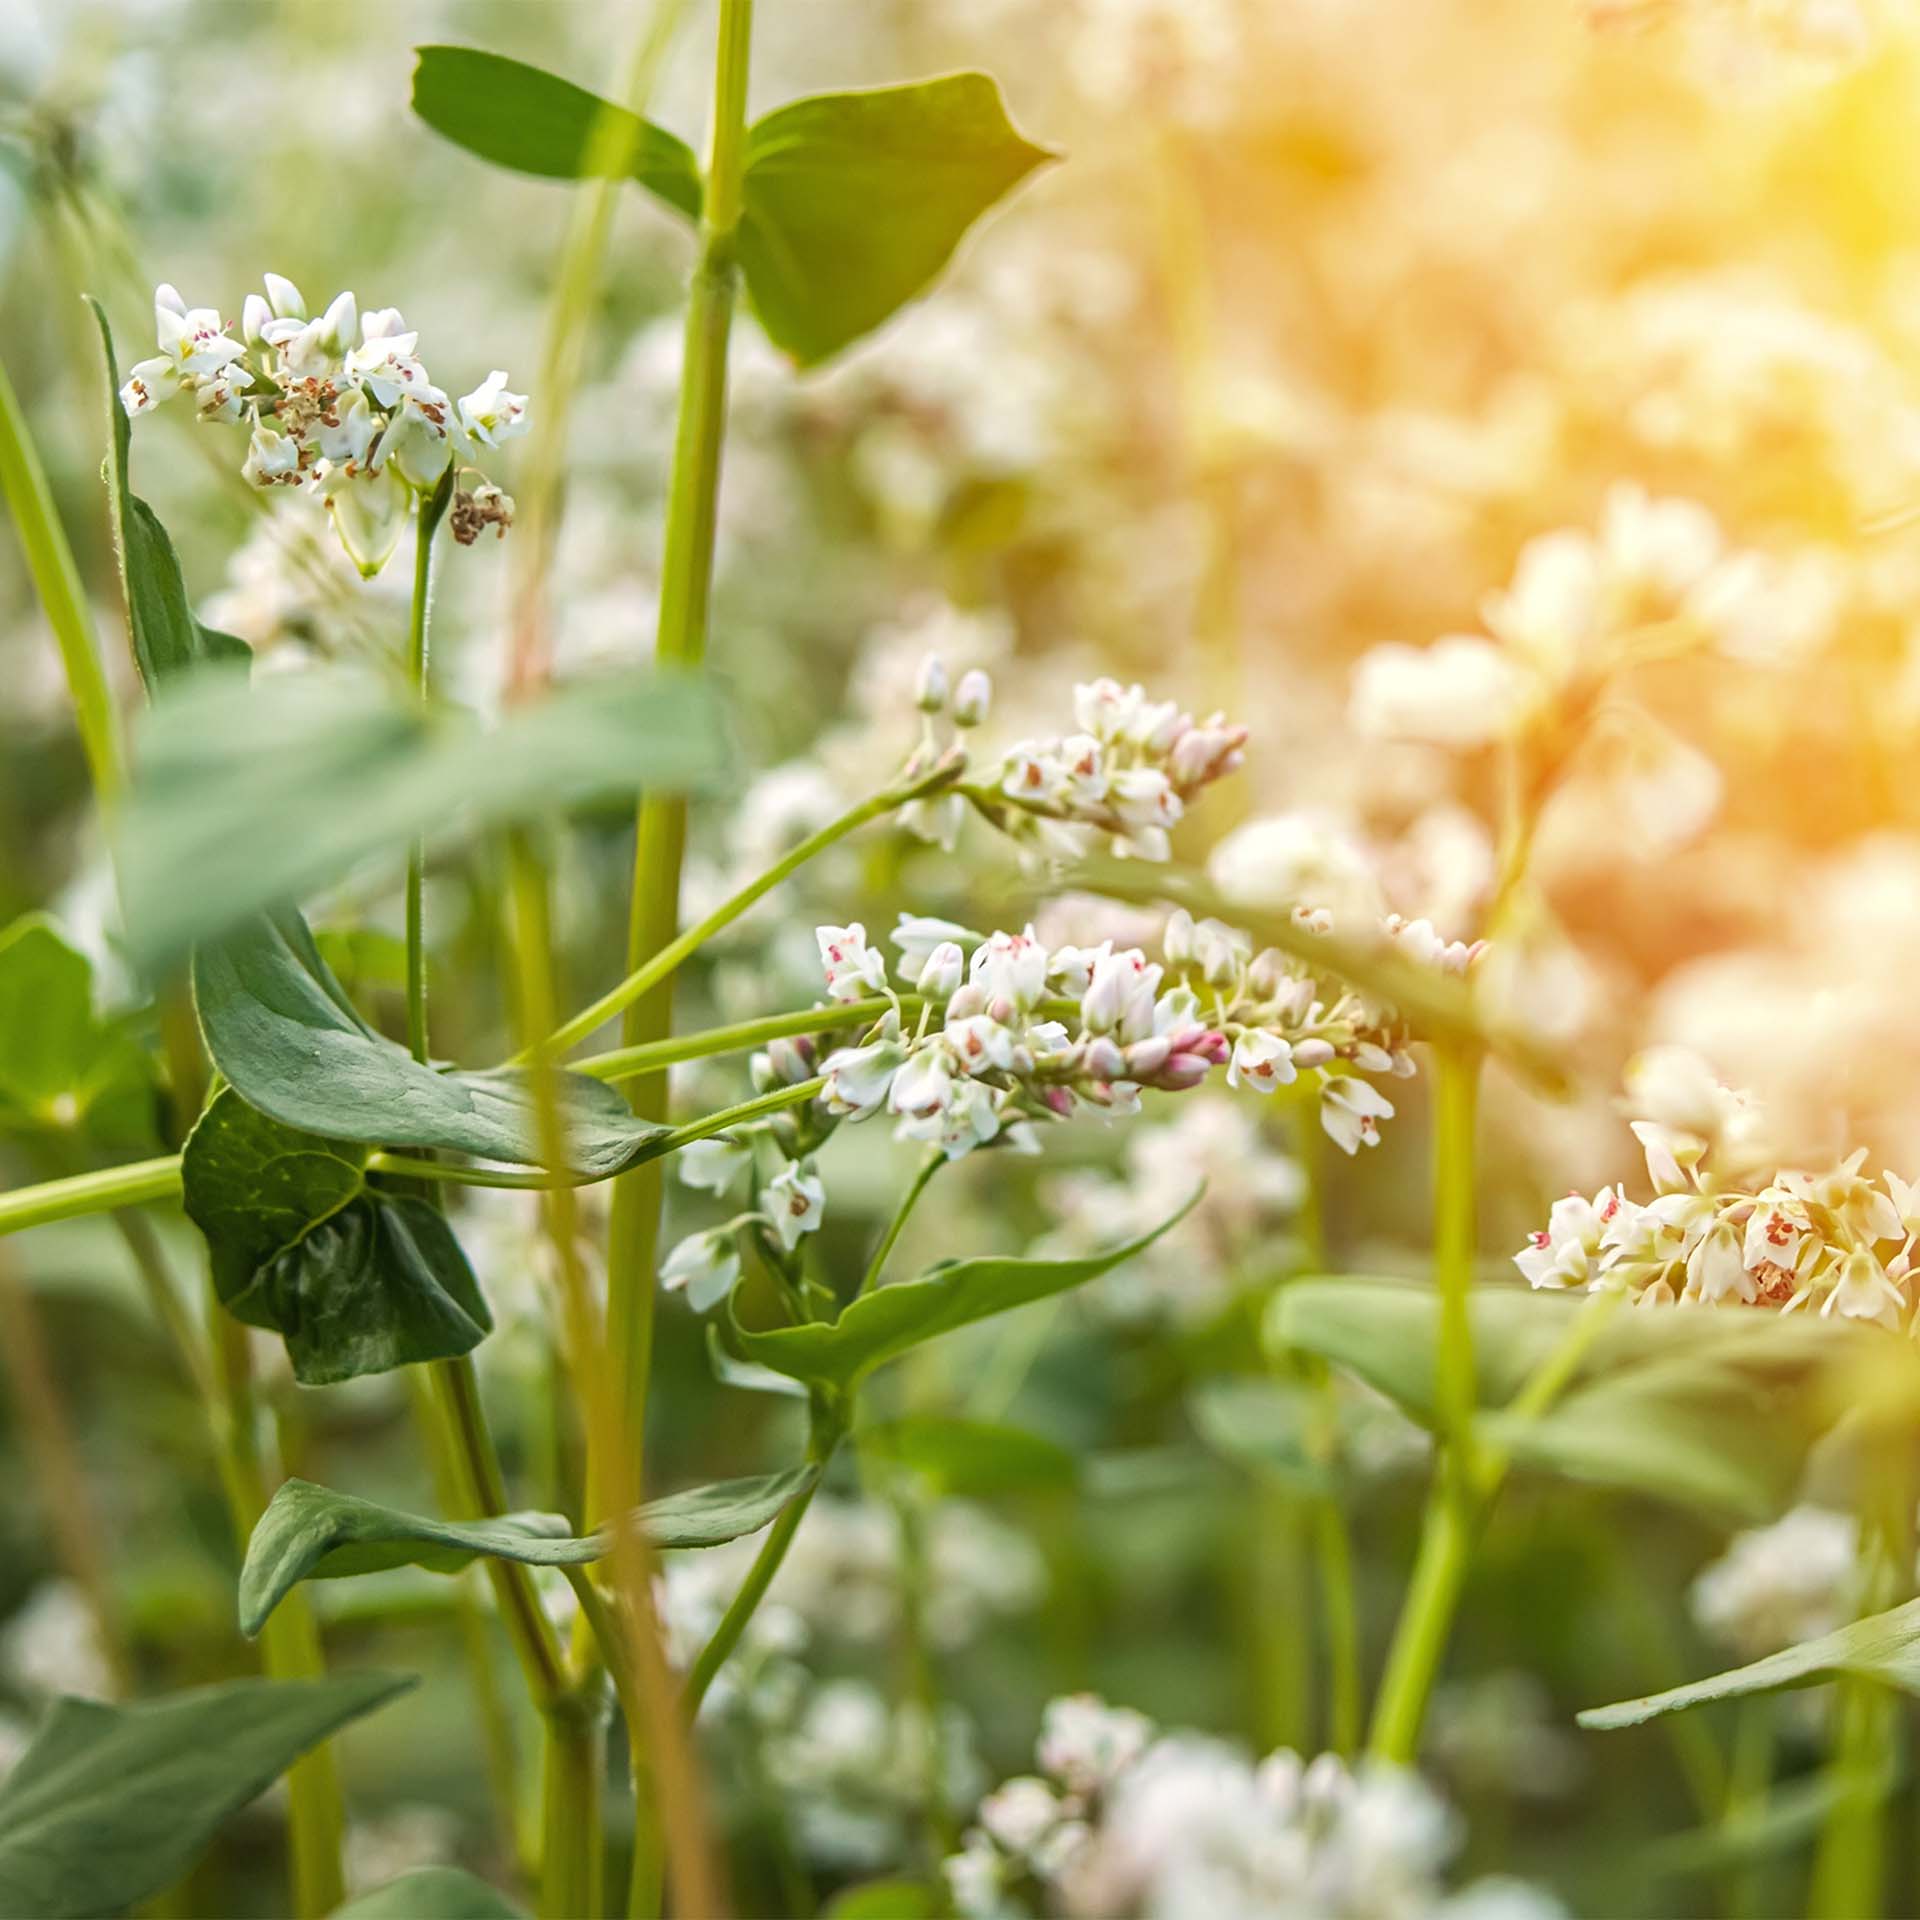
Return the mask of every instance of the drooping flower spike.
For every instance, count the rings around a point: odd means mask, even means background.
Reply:
[[[119,396],[127,415],[137,419],[178,394],[192,394],[201,419],[244,426],[249,436],[241,471],[255,486],[301,488],[324,503],[344,548],[364,575],[376,574],[392,554],[411,502],[437,486],[453,460],[468,466],[527,427],[527,397],[507,391],[507,373],[498,369],[456,402],[434,383],[416,353],[418,337],[395,308],[360,313],[354,294],[343,292],[317,317],[311,317],[298,287],[270,273],[263,293],[246,297],[237,340],[215,308],[188,308],[175,289],[163,284],[154,294],[158,355],[135,364]],[[502,535],[513,519],[513,501],[496,486],[485,482],[456,491],[448,524],[460,544],[470,544],[489,528]]]

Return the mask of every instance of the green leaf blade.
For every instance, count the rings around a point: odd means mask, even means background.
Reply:
[[[334,1909],[332,1920],[525,1920],[522,1910],[507,1900],[493,1885],[464,1870],[445,1866],[415,1869]]]
[[[257,1796],[302,1754],[354,1719],[373,1711],[416,1683],[411,1677],[375,1673],[332,1676],[320,1681],[240,1680],[122,1707],[64,1697],[0,1790],[0,1911],[64,1920],[122,1911],[179,1880],[226,1818]]]

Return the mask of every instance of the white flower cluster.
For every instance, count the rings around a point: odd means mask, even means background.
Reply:
[[[293,282],[269,273],[265,293],[246,296],[237,339],[215,308],[189,308],[174,287],[162,284],[154,294],[158,355],[135,364],[119,396],[127,415],[136,419],[179,393],[192,396],[201,420],[247,424],[252,432],[243,472],[254,485],[307,488],[326,504],[344,548],[365,576],[377,573],[394,551],[409,502],[437,486],[455,454],[471,460],[526,428],[527,399],[507,390],[507,374],[499,369],[456,402],[434,383],[416,353],[418,338],[393,307],[360,314],[354,294],[344,291],[316,318]],[[484,484],[455,496],[449,523],[457,540],[470,545],[487,526],[502,534],[512,519],[512,501],[496,487]]]
[[[1643,1205],[1611,1185],[1589,1199],[1575,1192],[1554,1204],[1545,1227],[1513,1258],[1534,1288],[1625,1288],[1638,1304],[1752,1305],[1789,1311],[1806,1309],[1898,1328],[1911,1324],[1913,1243],[1920,1226],[1920,1185],[1883,1173],[1884,1193],[1860,1175],[1865,1149],[1823,1174],[1783,1168],[1767,1179],[1752,1171],[1763,1148],[1759,1110],[1750,1097],[1720,1086],[1702,1062],[1677,1047],[1645,1054],[1628,1069],[1628,1104],[1634,1133],[1643,1146],[1655,1197]]]
[[[1160,862],[1170,858],[1170,832],[1200,790],[1240,768],[1248,730],[1217,713],[1200,723],[1173,701],[1155,702],[1140,688],[1101,678],[1074,688],[1075,730],[1067,734],[1023,740],[947,793],[902,816],[906,824],[945,847],[952,847],[968,804],[992,824],[1039,854],[1062,859],[1081,858],[1096,835],[1109,836],[1116,854]],[[944,745],[936,724],[946,715],[962,730],[984,721],[992,695],[988,677],[977,668],[963,675],[949,694],[946,669],[938,657],[930,657],[922,668],[920,708],[927,717],[927,735],[908,769],[931,768]]]
[[[1040,1773],[1009,1780],[984,1800],[959,1852],[943,1864],[953,1905],[970,1920],[1046,1912],[1118,1920],[1228,1913],[1263,1920],[1450,1920],[1497,1912],[1514,1920],[1538,1920],[1562,1911],[1549,1897],[1509,1882],[1484,1882],[1448,1897],[1441,1874],[1460,1837],[1453,1814],[1416,1775],[1380,1767],[1353,1772],[1332,1754],[1308,1762],[1284,1750],[1255,1765],[1227,1744],[1190,1733],[1160,1735],[1147,1718],[1084,1695],[1050,1703],[1036,1750]]]
[[[1761,555],[1727,548],[1713,513],[1693,500],[1653,498],[1636,485],[1619,485],[1608,494],[1598,535],[1568,528],[1535,538],[1522,550],[1510,586],[1488,596],[1481,610],[1488,635],[1449,635],[1424,648],[1389,642],[1363,655],[1355,670],[1350,711],[1355,728],[1369,737],[1420,741],[1463,750],[1489,744],[1586,709],[1608,676],[1643,657],[1657,658],[1699,639],[1741,656],[1755,652],[1756,604],[1774,599],[1776,583]]]
[[[1702,1629],[1748,1659],[1757,1659],[1838,1629],[1850,1616],[1848,1608],[1857,1574],[1858,1523],[1851,1515],[1803,1504],[1769,1526],[1738,1534],[1725,1553],[1698,1576],[1690,1593],[1693,1616]]]

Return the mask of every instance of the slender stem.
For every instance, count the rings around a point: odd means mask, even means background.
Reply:
[[[901,1645],[908,1695],[920,1712],[925,1789],[924,1815],[930,1863],[937,1871],[938,1863],[953,1851],[957,1840],[948,1808],[939,1680],[927,1629],[926,1598],[929,1574],[925,1517],[912,1490],[897,1490],[893,1502],[900,1539]]]
[[[963,763],[956,759],[929,773],[876,794],[813,833],[699,921],[650,955],[619,984],[559,1028],[548,1042],[555,1052],[564,1052],[632,1005],[677,970],[693,953],[806,863],[860,827],[957,778]]]
[[[11,1194],[0,1194],[0,1236],[69,1218],[157,1201],[177,1199],[181,1191],[181,1162],[176,1154],[36,1184]]]
[[[858,1291],[859,1295],[864,1295],[876,1288],[887,1261],[919,1199],[934,1176],[946,1162],[944,1154],[936,1149],[926,1155],[900,1202],[866,1270]]]
[[[406,991],[408,1044],[416,1060],[428,1059],[427,986],[424,917],[425,838],[421,836],[410,842],[405,887]],[[417,504],[414,570],[408,636],[407,667],[408,685],[418,700],[426,699],[428,680],[428,631],[430,614],[432,545],[439,517],[432,504],[434,495],[422,493]]]
[[[705,652],[726,409],[728,348],[736,289],[735,238],[746,144],[746,96],[752,17],[752,0],[721,0],[710,150],[702,203],[701,249],[689,296],[672,479],[667,514],[655,658],[662,667],[697,666]],[[642,1483],[663,1182],[658,1164],[633,1169],[614,1188],[608,1247],[608,1345],[621,1421]],[[675,938],[687,817],[683,796],[647,793],[638,811],[627,964],[635,972]],[[628,1047],[666,1038],[671,1026],[672,994],[667,978],[626,1007],[621,1039]],[[666,1088],[655,1079],[636,1088],[633,1104],[642,1117],[664,1118]],[[590,1462],[590,1484],[604,1484],[609,1462]]]
[[[816,1489],[810,1486],[783,1509],[772,1525],[746,1577],[713,1634],[690,1668],[683,1692],[684,1711],[689,1719],[694,1718],[715,1676],[735,1648],[784,1559]]]
[[[1349,1757],[1359,1748],[1362,1724],[1361,1663],[1351,1544],[1344,1514],[1337,1500],[1331,1496],[1314,1502],[1313,1520],[1329,1668],[1328,1737],[1332,1752]]]
[[[856,1002],[806,1008],[673,1037],[663,1041],[613,1050],[574,1062],[570,1070],[608,1082],[636,1078],[687,1061],[749,1050],[776,1039],[867,1027],[898,1007],[904,1016],[916,1013],[926,1002],[918,995],[902,994],[897,1000],[877,995]]]
[[[21,542],[27,565],[59,648],[95,793],[103,807],[112,808],[124,779],[118,719],[101,660],[78,568],[56,511],[48,482],[5,367],[0,363],[0,487]]]
[[[1442,1433],[1464,1472],[1472,1467],[1476,1389],[1471,1304],[1476,1244],[1475,1207],[1475,1159],[1479,1056],[1447,1044],[1435,1047],[1434,1193],[1435,1281],[1440,1303],[1436,1393]]]

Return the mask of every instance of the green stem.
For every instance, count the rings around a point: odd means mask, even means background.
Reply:
[[[405,887],[406,988],[408,1043],[416,1060],[428,1059],[427,986],[423,907],[426,839],[422,835],[410,842]],[[419,497],[416,516],[416,542],[407,654],[407,682],[416,699],[425,701],[428,683],[428,632],[430,612],[432,543],[444,506],[439,489]]]
[[[1429,1696],[1458,1602],[1470,1556],[1474,1530],[1466,1503],[1450,1494],[1444,1472],[1429,1498],[1420,1545],[1376,1704],[1368,1745],[1373,1758],[1404,1767],[1414,1763]]]
[[[734,1649],[780,1567],[813,1497],[814,1487],[809,1487],[784,1508],[773,1524],[748,1573],[713,1634],[694,1662],[683,1690],[684,1711],[690,1720],[694,1718],[716,1674]]]
[[[1464,1473],[1471,1472],[1474,1447],[1473,1419],[1477,1394],[1471,1309],[1476,1243],[1476,1129],[1480,1060],[1478,1054],[1443,1044],[1435,1047],[1434,1193],[1435,1281],[1440,1307],[1436,1389],[1442,1433]]]
[[[726,407],[728,348],[736,288],[735,240],[746,146],[746,94],[752,18],[752,0],[721,0],[710,151],[702,203],[701,251],[692,282],[685,328],[681,392],[666,526],[655,658],[665,668],[696,666],[705,654]],[[657,1163],[623,1175],[614,1188],[608,1247],[608,1343],[619,1422],[636,1478],[642,1482],[663,1184]],[[638,811],[627,959],[633,973],[673,941],[677,928],[687,809],[682,796],[647,793]],[[672,1023],[670,976],[627,1006],[620,1038],[629,1047],[666,1038]],[[633,1106],[645,1118],[664,1118],[666,1087],[656,1078],[636,1089]],[[590,1489],[606,1484],[611,1462],[590,1460]]]
[[[577,1044],[612,1017],[623,1012],[676,971],[697,950],[805,864],[861,826],[957,779],[964,763],[954,759],[929,773],[876,794],[816,831],[695,924],[657,950],[615,987],[559,1028],[547,1044],[556,1055]]]
[[[889,1257],[918,1201],[933,1177],[946,1162],[944,1154],[936,1149],[926,1155],[899,1204],[864,1274],[858,1293],[863,1296],[874,1289]]]
[[[1329,1668],[1328,1738],[1331,1749],[1342,1757],[1351,1756],[1359,1746],[1362,1723],[1361,1659],[1350,1539],[1344,1515],[1336,1498],[1328,1497],[1314,1502],[1314,1526]]]
[[[37,1184],[0,1197],[0,1236],[60,1220],[157,1201],[178,1199],[181,1191],[180,1156],[170,1155]]]
[[[118,796],[123,775],[118,718],[96,643],[91,617],[76,562],[56,511],[48,482],[4,364],[0,364],[0,487],[21,542],[27,565],[59,648],[94,789],[102,806],[110,809]]]
[[[574,1695],[559,1703],[546,1714],[542,1823],[546,1840],[542,1868],[540,1907],[542,1920],[592,1920],[603,1911],[604,1865],[601,1825],[606,1740],[604,1703]]]
[[[658,1042],[613,1050],[572,1063],[570,1070],[608,1082],[640,1077],[686,1061],[749,1050],[776,1039],[868,1027],[898,1007],[904,1016],[916,1013],[926,1002],[919,996],[905,993],[896,999],[877,995],[856,1002],[806,1008],[673,1037]]]

